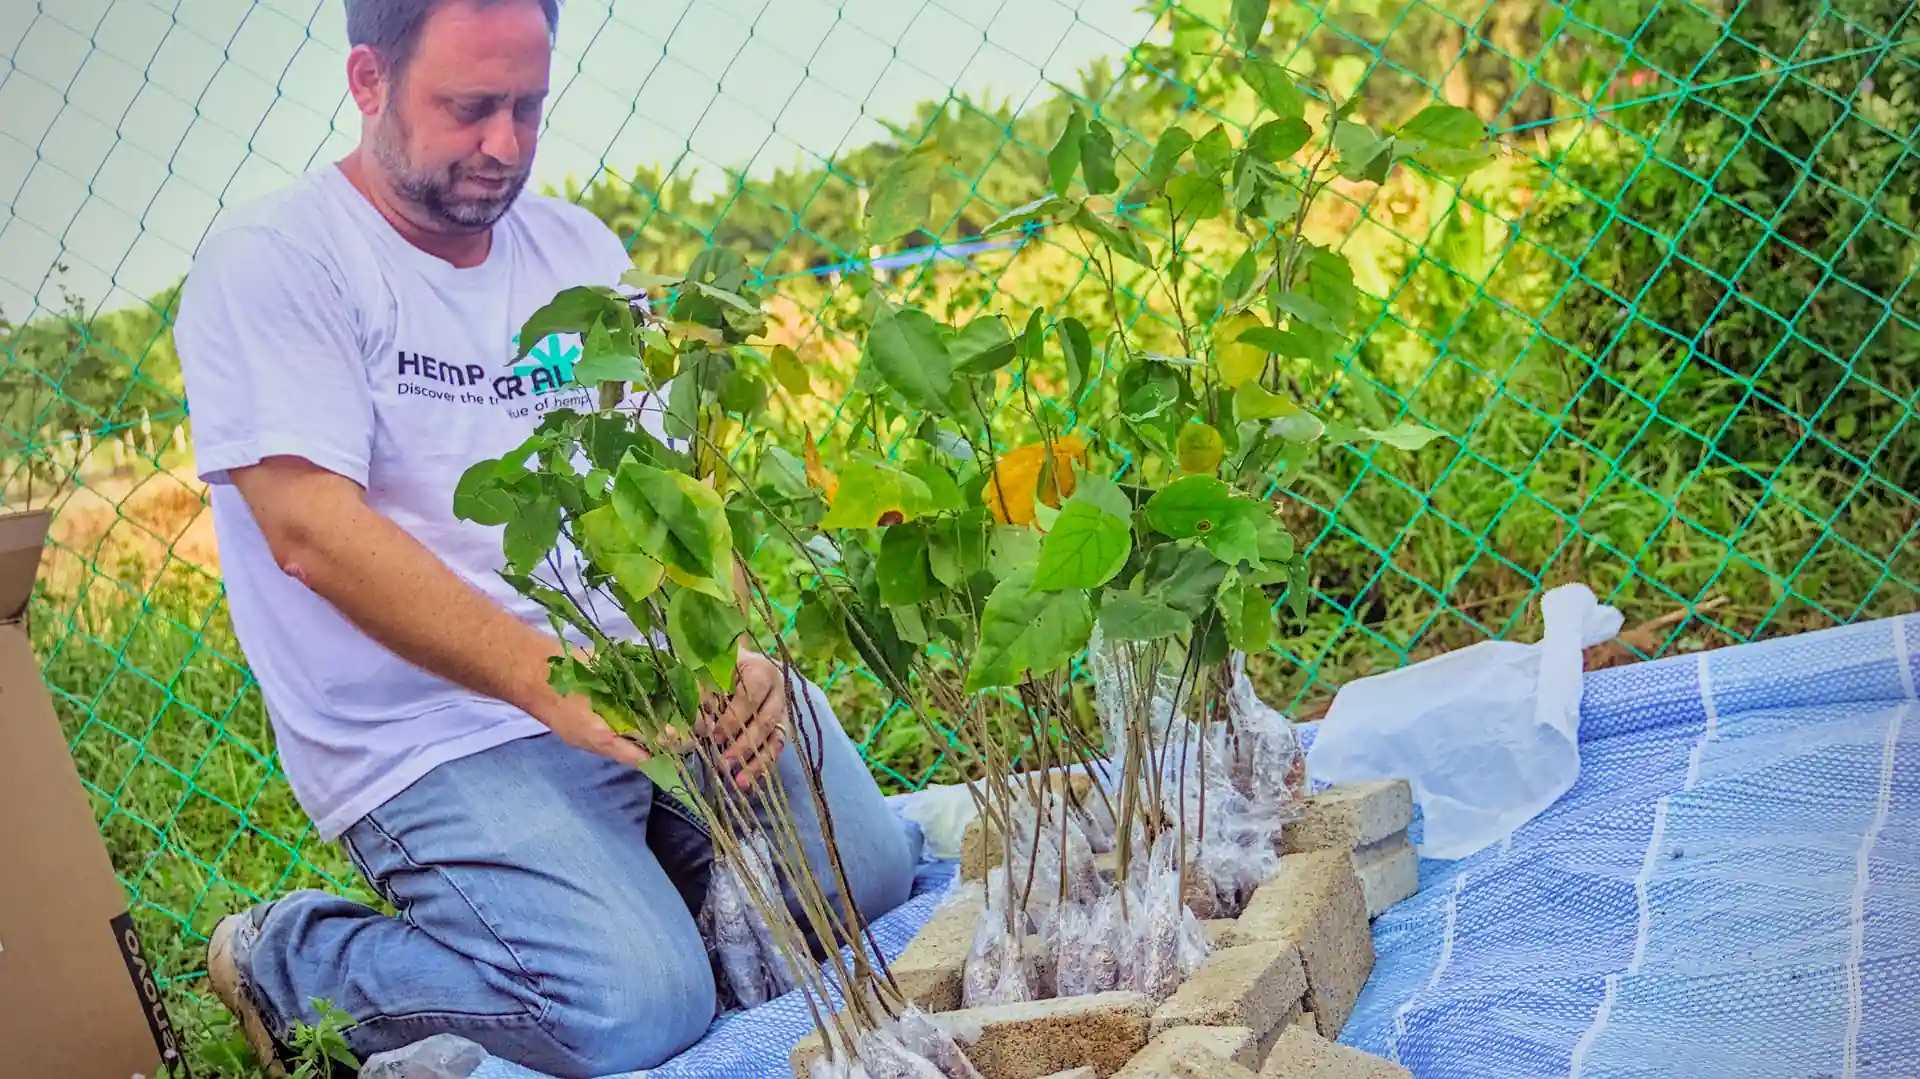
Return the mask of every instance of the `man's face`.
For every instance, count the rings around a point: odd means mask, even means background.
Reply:
[[[551,46],[549,29],[539,4],[517,0],[484,4],[455,0],[436,7],[424,21],[412,54],[398,72],[391,72],[383,106],[367,125],[371,154],[417,226],[436,232],[467,233],[487,229],[506,212],[529,178],[549,73]]]

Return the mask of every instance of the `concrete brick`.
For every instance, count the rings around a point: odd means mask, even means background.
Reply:
[[[1289,1025],[1298,1027],[1317,1036],[1317,1021],[1312,1011],[1302,1008],[1292,1016]]]
[[[1360,882],[1369,918],[1373,918],[1399,902],[1415,894],[1418,889],[1418,856],[1404,830],[1386,838],[1354,850],[1352,855],[1355,871]]]
[[[1098,1079],[1097,1072],[1090,1066],[1085,1066],[1078,1068],[1054,1073],[1044,1079]]]
[[[1209,919],[1202,921],[1202,929],[1211,945],[1220,946],[1231,933],[1235,923],[1235,919],[1227,918]]]
[[[932,1017],[959,1038],[978,1030],[978,1036],[962,1042],[969,1059],[986,1079],[1033,1079],[1088,1065],[1100,1076],[1111,1076],[1146,1045],[1154,1003],[1141,993],[1109,992],[1084,996],[960,1010]]]
[[[1286,826],[1282,835],[1286,853],[1296,853],[1335,848],[1351,851],[1404,831],[1411,820],[1412,803],[1410,785],[1403,779],[1340,785],[1308,798],[1301,819]]]
[[[1411,1073],[1391,1061],[1327,1041],[1303,1029],[1293,1028],[1285,1032],[1275,1045],[1258,1074],[1263,1079],[1411,1079]]]
[[[1271,1044],[1274,1031],[1300,1002],[1308,986],[1298,951],[1291,943],[1259,942],[1216,950],[1175,993],[1154,1012],[1152,1032],[1156,1037],[1172,1029],[1188,1026],[1249,1028],[1262,1051]]]
[[[1258,1040],[1253,1031],[1245,1027],[1184,1026],[1171,1029],[1158,1034],[1116,1074],[1115,1079],[1144,1079],[1174,1074],[1177,1061],[1198,1058],[1232,1062],[1248,1069],[1259,1066],[1260,1058]]]
[[[1284,856],[1274,877],[1257,890],[1226,940],[1229,946],[1266,942],[1290,944],[1298,950],[1308,982],[1304,1005],[1315,1013],[1322,1036],[1337,1038],[1373,965],[1374,955],[1364,900],[1349,850],[1336,849]]]
[[[952,1011],[960,1006],[963,967],[985,904],[979,896],[955,900],[938,908],[905,950],[890,966],[894,979],[904,993],[923,1010],[931,1012]]]

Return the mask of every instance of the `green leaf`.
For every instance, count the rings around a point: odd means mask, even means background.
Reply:
[[[1127,516],[1116,516],[1091,500],[1083,500],[1076,495],[1061,511],[1042,542],[1039,561],[1033,573],[1033,588],[1040,591],[1096,588],[1110,580],[1123,568],[1132,549],[1131,530]]]
[[[983,235],[990,234],[1043,221],[1048,221],[1078,206],[1074,201],[1055,194],[1049,194],[1004,213],[989,223],[982,231]]]
[[[550,301],[535,311],[523,324],[518,339],[518,350],[513,358],[517,360],[525,356],[549,336],[555,334],[584,334],[602,317],[615,317],[626,308],[626,299],[613,289],[605,286],[575,286],[561,291]]]
[[[1151,549],[1142,577],[1153,584],[1155,595],[1161,601],[1182,611],[1190,618],[1199,618],[1212,602],[1228,567],[1201,546],[1191,543],[1167,543]]]
[[[1030,362],[1037,361],[1043,357],[1047,328],[1044,308],[1036,307],[1031,314],[1019,340],[1019,354]]]
[[[1235,262],[1221,283],[1220,290],[1220,301],[1230,310],[1248,293],[1257,271],[1257,266],[1254,247],[1248,247]]]
[[[995,525],[989,534],[987,547],[988,571],[997,579],[1004,579],[1016,573],[1029,570],[1037,562],[1042,542],[1042,534],[1026,526]]]
[[[1192,151],[1195,160],[1205,174],[1217,178],[1231,167],[1233,156],[1233,148],[1229,134],[1223,125],[1217,124],[1193,144]]]
[[[1202,536],[1203,545],[1219,560],[1230,565],[1259,563],[1259,523],[1267,514],[1262,504],[1246,498],[1235,498],[1214,528]]]
[[[453,498],[453,513],[456,518],[486,526],[504,525],[514,517],[520,501],[507,487],[514,479],[530,475],[522,464],[507,458],[482,460],[468,467],[457,482]]]
[[[1217,216],[1225,207],[1225,191],[1219,180],[1206,175],[1191,173],[1181,173],[1167,182],[1167,193],[1172,203],[1172,212],[1185,221],[1204,220]]]
[[[617,347],[604,321],[596,321],[583,340],[581,359],[574,365],[573,376],[576,383],[587,386],[610,381],[646,384],[649,380],[649,373],[639,357],[630,350]]]
[[[1361,432],[1366,438],[1406,451],[1417,451],[1443,435],[1441,431],[1411,422],[1397,424],[1383,429],[1363,428]]]
[[[1251,51],[1258,42],[1267,18],[1270,0],[1233,0],[1231,13],[1233,40],[1242,51]]]
[[[620,279],[622,283],[631,287],[643,290],[659,288],[670,288],[681,283],[685,279],[680,276],[656,273],[635,268],[624,271]]]
[[[1311,297],[1297,291],[1276,292],[1273,296],[1274,305],[1281,312],[1289,316],[1293,323],[1303,324],[1334,333],[1341,333],[1343,328],[1335,322],[1333,315],[1326,307]]]
[[[1417,140],[1430,146],[1462,150],[1470,149],[1479,145],[1486,135],[1484,125],[1472,111],[1458,106],[1435,104],[1422,109],[1396,133],[1396,137]]]
[[[866,206],[866,222],[869,239],[875,243],[887,243],[925,226],[932,211],[932,198],[942,159],[938,145],[930,143],[919,147],[890,163],[875,181]]]
[[[1093,357],[1089,331],[1079,319],[1069,316],[1059,320],[1055,325],[1071,376],[1069,387],[1069,398],[1076,398],[1089,377]]]
[[[1028,675],[1042,675],[1062,668],[1085,646],[1093,627],[1093,613],[1087,595],[1079,590],[1044,592],[1033,589],[1033,572],[1027,569],[1008,577],[995,588],[981,612],[979,643],[964,686],[969,693],[990,687],[1015,685]]]
[[[1250,381],[1240,385],[1234,392],[1233,401],[1235,421],[1242,422],[1297,414],[1301,411],[1295,403],[1285,397],[1269,392],[1256,381]]]
[[[519,573],[529,573],[552,548],[558,535],[562,506],[551,498],[541,498],[529,504],[521,506],[507,523],[503,534],[502,545],[510,570]]]
[[[1333,144],[1337,153],[1337,171],[1349,180],[1379,182],[1384,181],[1393,162],[1392,139],[1380,135],[1364,125],[1348,121],[1341,121],[1336,125],[1333,135]]]
[[[903,308],[875,322],[866,342],[867,354],[881,378],[913,406],[935,413],[944,413],[947,409],[946,399],[952,387],[951,362],[937,322],[924,312],[911,308]]]
[[[883,517],[897,514],[899,521],[911,520],[928,512],[933,496],[925,482],[901,469],[875,462],[856,460],[847,464],[840,470],[838,491],[827,514],[819,523],[822,529],[867,529],[898,522],[882,521]]]
[[[1180,127],[1169,127],[1162,132],[1141,175],[1136,181],[1131,198],[1144,199],[1158,191],[1167,181],[1178,165],[1180,158],[1194,144],[1191,135]]]
[[[1144,508],[1146,523],[1158,532],[1176,539],[1201,536],[1215,528],[1229,511],[1232,501],[1231,489],[1226,483],[1212,476],[1194,475],[1173,481],[1150,498]]]
[[[1243,79],[1269,110],[1282,120],[1297,120],[1303,118],[1307,100],[1288,71],[1279,65],[1267,60],[1251,58],[1244,62],[1241,73]]]
[[[1326,431],[1324,423],[1317,417],[1303,410],[1298,410],[1275,418],[1269,428],[1272,433],[1289,442],[1302,443],[1312,442],[1320,438]]]
[[[735,369],[722,376],[717,396],[721,407],[727,411],[743,416],[749,416],[760,409],[767,399],[768,393],[765,383],[748,373]]]
[[[906,471],[923,482],[929,491],[928,512],[934,513],[959,511],[965,503],[962,491],[953,476],[938,464],[932,461],[918,461],[908,465]]]
[[[683,473],[652,467],[629,455],[615,474],[612,502],[628,532],[647,539],[665,532],[664,541],[652,553],[664,563],[667,575],[683,587],[703,591],[719,599],[732,600],[731,554],[732,538],[722,499],[712,488]]]
[[[1491,158],[1490,149],[1485,145],[1486,131],[1478,117],[1469,110],[1455,106],[1436,104],[1423,109],[1394,135],[1394,155],[1396,159],[1412,158],[1439,175],[1455,178],[1467,175]]]
[[[890,526],[882,533],[879,553],[875,567],[882,602],[889,605],[909,605],[924,602],[935,594],[930,570],[928,536],[925,527],[917,523]]]
[[[1272,642],[1275,626],[1271,599],[1258,587],[1235,576],[1229,578],[1220,591],[1217,602],[1227,640],[1232,648],[1249,653],[1262,651]]]
[[[1184,425],[1181,429],[1176,442],[1176,455],[1182,473],[1212,475],[1217,469],[1225,453],[1224,439],[1218,429],[1204,423],[1195,422]]]
[[[1309,588],[1305,558],[1292,563],[1288,589],[1286,597],[1295,620],[1305,619]]]
[[[812,389],[809,373],[797,354],[788,346],[781,344],[773,347],[770,364],[775,378],[789,393],[797,397],[810,395]]]
[[[1292,535],[1278,519],[1270,513],[1263,513],[1258,524],[1257,543],[1260,561],[1277,565],[1292,562],[1297,547]]]
[[[1109,514],[1130,522],[1134,507],[1125,492],[1111,479],[1104,475],[1092,472],[1079,473],[1078,485],[1070,500],[1089,502]]]
[[[1050,186],[1054,194],[1064,196],[1075,172],[1080,169],[1082,152],[1087,129],[1086,116],[1077,108],[1070,114],[1065,130],[1048,155]]]
[[[696,371],[689,369],[674,379],[669,388],[667,406],[662,416],[663,428],[668,437],[678,439],[691,439],[697,430],[702,392],[701,381]]]
[[[1152,257],[1136,235],[1126,225],[1115,226],[1083,206],[1072,219],[1075,226],[1093,233],[1112,251],[1142,266],[1152,268]]]
[[[844,609],[842,605],[816,591],[810,590],[803,594],[795,616],[795,641],[802,654],[817,659],[831,658],[840,652],[848,641]]]
[[[658,587],[664,575],[664,567],[649,551],[658,550],[665,541],[665,529],[662,525],[644,536],[630,531],[614,506],[610,502],[582,515],[575,522],[583,551],[595,566],[607,572],[631,600],[644,599]]]
[[[1312,135],[1312,130],[1305,120],[1298,117],[1288,117],[1267,122],[1256,128],[1249,136],[1246,149],[1264,161],[1277,162],[1288,159],[1306,145]]]
[[[929,546],[929,559],[931,570],[937,580],[949,588],[957,590],[963,588],[969,579],[988,570],[988,512],[985,507],[976,507],[955,517],[935,519],[930,525]]]
[[[1089,123],[1081,142],[1081,169],[1089,194],[1109,194],[1117,188],[1117,178],[1114,166],[1114,141],[1108,128],[1097,119]]]
[[[949,348],[954,370],[970,374],[986,374],[998,369],[1012,360],[1016,352],[1016,345],[1003,318],[995,314],[973,319],[956,335]]]
[[[679,658],[690,665],[705,669],[723,691],[731,691],[737,656],[737,640],[746,627],[744,616],[734,604],[699,591],[683,588],[675,592],[668,604],[668,636]]]
[[[1154,597],[1118,590],[1108,590],[1103,594],[1098,619],[1104,638],[1120,641],[1141,641],[1162,639],[1181,635],[1191,629],[1192,621],[1186,614]]]

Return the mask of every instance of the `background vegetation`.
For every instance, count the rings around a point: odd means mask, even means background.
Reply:
[[[1419,452],[1335,449],[1296,484],[1291,521],[1313,550],[1315,604],[1304,625],[1256,664],[1269,697],[1310,715],[1347,679],[1489,636],[1527,636],[1541,589],[1580,579],[1637,622],[1661,620],[1639,650],[1658,655],[1913,610],[1920,592],[1920,143],[1920,64],[1910,7],[1873,0],[1564,0],[1556,3],[1356,0],[1275,5],[1275,58],[1346,93],[1365,80],[1374,125],[1392,126],[1435,99],[1470,106],[1500,135],[1503,157],[1463,186],[1412,172],[1388,186],[1346,182],[1307,225],[1311,239],[1343,247],[1369,300],[1342,410],[1428,424],[1447,435]],[[56,544],[32,609],[34,638],[109,847],[173,993],[174,1008],[216,1073],[244,1074],[243,1054],[198,980],[205,934],[222,913],[295,887],[330,887],[373,901],[333,847],[317,843],[273,764],[271,730],[228,624],[203,497],[177,427],[186,411],[168,328],[175,290],[138,309],[99,314],[74,305],[0,328],[0,502],[56,505]],[[1226,0],[1171,4],[1122,69],[1100,69],[1026,107],[958,97],[924,104],[893,140],[702,196],[685,170],[642,167],[566,191],[621,232],[642,266],[678,266],[708,242],[741,250],[792,299],[778,333],[808,361],[814,392],[773,408],[781,437],[841,435],[854,356],[837,326],[870,281],[944,316],[963,316],[991,295],[1101,324],[1115,315],[1148,326],[1165,314],[1123,295],[1115,313],[1070,238],[1040,231],[1016,247],[958,255],[924,246],[966,241],[993,217],[1042,193],[1048,148],[1075,101],[1094,109],[1116,133],[1244,119],[1252,110],[1211,56]],[[948,224],[910,256],[867,268],[857,227],[866,186],[901,152],[931,142],[947,157],[936,197]],[[942,746],[910,722],[894,722],[875,684],[855,669],[821,665],[843,719],[893,789],[941,778]],[[1121,152],[1142,159],[1147,147],[1122,135]]]

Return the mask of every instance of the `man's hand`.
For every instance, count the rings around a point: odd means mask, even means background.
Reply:
[[[636,768],[648,759],[648,754],[636,743],[615,733],[594,710],[586,697],[580,693],[564,696],[556,695],[555,704],[534,715],[567,744],[603,756],[621,764]]]
[[[725,697],[711,697],[702,705],[702,729],[698,732],[719,748],[739,790],[747,790],[773,766],[787,739],[787,680],[780,666],[765,656],[742,649],[740,653],[733,692]]]

